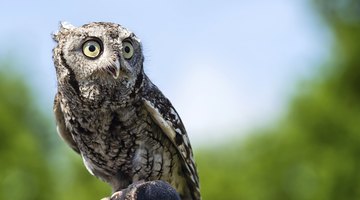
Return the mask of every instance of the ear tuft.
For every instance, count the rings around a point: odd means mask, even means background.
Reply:
[[[55,42],[59,42],[60,39],[62,35],[66,35],[67,32],[76,28],[76,27],[71,24],[70,23],[65,21],[61,21],[59,26],[59,30],[55,32],[52,33],[52,37]]]
[[[55,42],[59,42],[59,31],[55,31],[57,32],[54,32],[51,34],[52,38]]]
[[[77,28],[68,22],[64,21],[63,21],[61,22],[60,23],[60,31],[65,30],[71,30]]]

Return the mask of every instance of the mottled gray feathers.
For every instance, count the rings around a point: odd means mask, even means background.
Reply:
[[[200,199],[199,180],[189,139],[183,124],[178,114],[169,101],[149,79],[144,72],[143,67],[144,60],[140,40],[131,32],[118,24],[98,22],[78,27],[73,26],[68,23],[61,23],[60,30],[52,36],[57,43],[53,51],[53,57],[57,76],[58,90],[54,103],[54,109],[59,135],[72,149],[80,154],[86,167],[90,173],[110,184],[115,192],[125,188],[131,184],[141,181],[164,180],[173,186],[183,199]]]

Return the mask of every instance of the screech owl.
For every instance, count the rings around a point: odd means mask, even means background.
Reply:
[[[170,102],[150,80],[144,72],[143,66],[144,58],[140,41],[135,34],[118,24],[101,22],[94,22],[78,27],[62,22],[58,32],[52,36],[58,45],[53,49],[53,57],[57,78],[57,92],[54,103],[54,109],[58,132],[61,137],[73,150],[80,154],[88,171],[93,175],[110,184],[114,192],[118,191],[138,181],[164,180],[173,186],[183,199],[200,199],[199,180],[190,143],[184,126],[178,114]]]

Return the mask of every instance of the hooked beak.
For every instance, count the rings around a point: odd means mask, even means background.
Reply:
[[[118,79],[119,78],[120,70],[120,63],[117,59],[112,65],[108,66],[107,66],[106,70],[109,74],[113,76],[114,79]]]

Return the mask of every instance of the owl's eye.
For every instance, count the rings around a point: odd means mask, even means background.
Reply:
[[[129,42],[125,41],[124,43],[123,41],[123,55],[125,59],[131,59],[134,53],[134,49],[132,44]]]
[[[98,41],[94,40],[89,40],[84,43],[82,48],[83,52],[84,55],[90,58],[96,58],[101,54],[102,50],[101,45]]]

